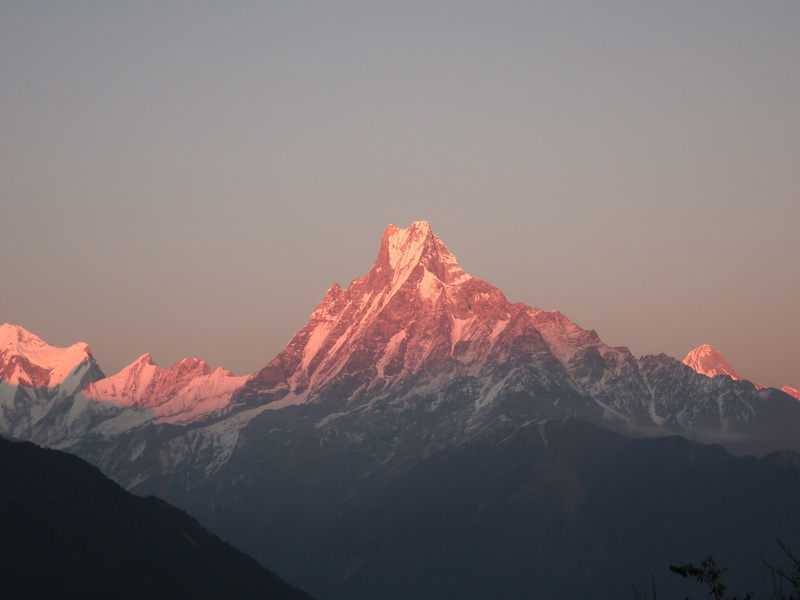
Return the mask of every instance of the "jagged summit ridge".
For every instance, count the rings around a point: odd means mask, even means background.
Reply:
[[[394,273],[393,287],[401,285],[405,278],[419,265],[445,284],[456,285],[470,278],[459,266],[456,259],[438,237],[434,235],[428,222],[418,220],[406,229],[401,229],[389,224],[383,235],[380,250],[373,269],[375,272],[386,268]]]
[[[122,406],[151,409],[161,421],[173,423],[184,423],[196,420],[227,406],[234,391],[243,385],[252,375],[236,377],[229,371],[219,367],[212,372],[206,361],[194,358],[186,358],[165,369],[160,368],[154,363],[150,354],[146,353],[115,375],[92,383],[83,390],[83,395],[92,400],[110,402]]]

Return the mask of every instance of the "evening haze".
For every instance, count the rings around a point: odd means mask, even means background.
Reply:
[[[243,375],[263,368],[304,324],[333,281],[345,286],[372,267],[384,228],[426,219],[466,272],[498,286],[511,301],[561,312],[611,345],[626,345],[637,355],[663,352],[679,359],[704,342],[717,348],[742,377],[770,386],[800,386],[800,246],[797,233],[800,222],[800,2],[553,2],[336,2],[1,2],[0,6],[1,322],[19,324],[57,347],[86,341],[108,376],[148,351],[162,368],[190,356]]]

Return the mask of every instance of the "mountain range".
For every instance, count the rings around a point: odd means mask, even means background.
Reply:
[[[308,324],[292,338],[285,350],[257,373],[239,378],[220,368],[212,372],[204,361],[188,358],[166,369],[158,368],[147,353],[113,376],[105,377],[85,343],[56,349],[19,326],[0,325],[0,433],[67,449],[91,435],[109,437],[146,425],[182,424],[193,431],[204,428],[224,446],[219,431],[237,430],[260,411],[346,398],[351,407],[363,402],[396,405],[415,395],[436,395],[435,405],[456,391],[473,399],[470,409],[460,414],[466,425],[482,421],[502,396],[530,396],[543,416],[578,415],[627,434],[650,435],[678,434],[701,441],[721,441],[734,451],[761,453],[786,447],[800,449],[791,433],[775,439],[776,431],[760,432],[759,425],[792,408],[782,394],[742,379],[716,350],[706,344],[691,352],[683,361],[693,372],[664,355],[635,358],[626,347],[607,347],[594,331],[584,330],[557,311],[546,311],[508,302],[500,289],[466,274],[426,222],[417,222],[407,229],[386,228],[374,267],[345,290],[335,283],[314,311]],[[794,396],[788,385],[783,392]]]
[[[18,326],[0,327],[0,434],[73,451],[137,494],[155,494],[190,512],[211,528],[320,598],[409,597],[424,584],[446,596],[487,597],[493,584],[508,597],[521,597],[537,578],[541,598],[560,597],[559,586],[613,587],[620,582],[607,574],[612,559],[647,568],[631,537],[642,531],[642,549],[683,519],[704,533],[701,539],[729,545],[762,544],[766,533],[796,521],[785,499],[796,497],[796,458],[783,450],[800,451],[800,404],[791,394],[744,381],[710,345],[696,349],[682,362],[664,355],[636,357],[625,347],[611,347],[560,313],[509,302],[497,287],[466,274],[425,221],[406,228],[387,227],[372,269],[345,289],[335,283],[288,346],[259,372],[240,378],[191,358],[161,370],[145,355],[113,377],[104,377],[85,344],[56,350]],[[569,559],[578,546],[589,570],[576,581],[565,582],[550,562]],[[637,494],[654,523],[638,523],[642,510],[616,514],[631,498],[618,495],[637,486],[637,478],[652,488],[653,496]],[[746,506],[773,506],[759,527],[724,524]],[[690,545],[661,543],[663,561],[679,560]],[[747,480],[755,487],[733,504],[727,496]],[[766,456],[761,460],[738,458],[700,443],[719,443],[732,453]],[[606,486],[609,477],[618,481],[618,490]]]

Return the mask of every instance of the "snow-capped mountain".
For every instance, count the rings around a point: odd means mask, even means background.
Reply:
[[[88,383],[103,376],[86,343],[77,343],[66,348],[58,348],[48,344],[22,327],[4,323],[0,328],[0,380],[9,385],[49,391],[65,396],[80,390]]]
[[[349,395],[367,393],[374,394],[397,385],[409,377],[426,373],[445,360],[454,360],[464,373],[481,369],[495,345],[499,342],[513,317],[524,320],[531,317],[520,314],[522,307],[512,307],[498,289],[466,274],[425,222],[415,222],[406,231],[390,226],[385,232],[375,264],[365,277],[357,279],[345,290],[335,283],[314,311],[308,324],[292,338],[286,349],[239,392],[240,397],[263,397],[266,401],[280,397],[282,405],[314,401],[322,391],[334,387],[338,393]]]
[[[688,353],[682,362],[700,374],[710,377],[714,377],[720,375],[726,375],[735,380],[744,380],[731,366],[720,352],[708,344],[704,344]],[[758,389],[764,389],[765,386],[755,382],[750,382]]]
[[[243,385],[251,376],[235,377],[230,372],[219,367],[212,372],[207,363],[199,359],[187,358],[165,369],[158,368],[153,362],[150,354],[145,354],[113,376],[91,383],[81,393],[91,400],[111,402],[118,405],[152,410],[160,422],[186,423],[198,420],[227,406],[234,391]]]
[[[0,328],[0,434],[25,439],[36,438],[35,430],[48,421],[48,417],[60,407],[77,392],[90,383],[104,376],[86,344],[81,342],[65,348],[51,346],[22,327],[5,323]],[[52,434],[59,435],[52,427],[45,427]]]
[[[688,353],[682,362],[696,371],[701,374],[711,377],[719,375],[727,375],[736,380],[742,379],[730,365],[719,351],[706,343]]]
[[[550,312],[508,302],[501,290],[462,271],[456,260],[426,222],[414,222],[407,230],[389,226],[384,234],[377,259],[367,275],[352,282],[346,291],[334,283],[313,313],[309,322],[290,342],[285,350],[235,394],[237,399],[276,403],[274,407],[311,402],[334,396],[373,399],[407,388],[410,381],[423,382],[428,390],[466,377],[475,385],[476,409],[488,406],[503,387],[543,385],[576,376],[561,396],[553,399],[555,405],[574,403],[589,408],[580,391],[598,386],[583,358],[587,351],[617,375],[635,369],[635,359],[626,348],[610,348],[592,331],[583,330],[557,311]],[[522,382],[524,370],[535,364],[538,381]]]
[[[726,375],[735,380],[743,380],[728,362],[720,352],[708,344],[704,344],[688,353],[682,362],[700,374],[710,377],[714,377],[718,375]],[[800,401],[800,391],[787,385],[780,390]],[[758,389],[764,389],[765,386],[754,382],[750,382]]]

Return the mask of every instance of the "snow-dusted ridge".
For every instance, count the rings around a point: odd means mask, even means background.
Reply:
[[[187,358],[163,370],[153,363],[150,354],[145,354],[113,376],[92,383],[83,390],[83,395],[93,400],[111,402],[118,405],[152,410],[160,421],[172,423],[187,423],[196,421],[227,406],[233,393],[253,375],[236,377],[230,372],[219,367],[212,372],[203,360]]]
[[[64,348],[51,346],[22,327],[6,323],[0,327],[0,434],[60,448],[69,448],[90,436],[109,439],[152,423],[189,424],[223,412],[235,391],[251,376],[237,377],[220,367],[212,371],[205,362],[195,359],[185,359],[166,369],[157,368],[148,353],[112,377],[105,377],[84,342]]]

